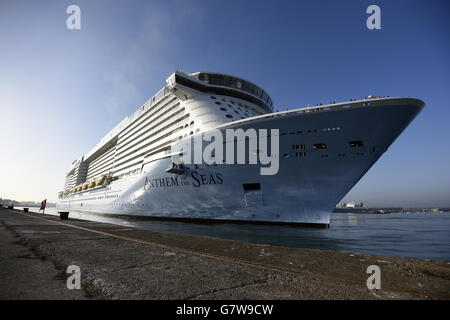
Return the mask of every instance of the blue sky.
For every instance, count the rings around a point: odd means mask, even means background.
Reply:
[[[57,192],[62,189],[66,172],[72,162],[93,147],[114,125],[133,112],[164,85],[166,77],[177,68],[187,72],[208,71],[228,73],[253,81],[268,91],[279,110],[332,101],[343,101],[368,95],[411,96],[424,100],[427,106],[376,164],[345,198],[377,206],[450,206],[450,131],[449,124],[450,44],[449,1],[439,1],[166,1],[17,1],[1,0],[0,5],[0,197],[22,200],[56,199]],[[81,7],[81,30],[67,30],[66,25],[66,9],[71,3]],[[381,30],[367,30],[366,25],[366,7],[376,3],[381,9]]]

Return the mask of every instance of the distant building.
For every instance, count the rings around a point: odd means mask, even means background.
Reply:
[[[364,206],[363,202],[360,202],[360,204],[356,204],[353,200],[352,202],[342,203],[339,204],[335,207],[339,208],[343,208],[360,209],[366,209],[369,207],[365,206]]]

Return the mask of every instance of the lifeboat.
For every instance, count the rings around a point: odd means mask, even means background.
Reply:
[[[84,184],[82,188],[83,190],[87,190],[89,188],[89,184],[87,183],[85,184]]]
[[[107,176],[103,176],[101,177],[96,179],[95,181],[97,186],[103,185],[104,181],[105,183],[106,177]]]
[[[96,182],[94,181],[92,181],[89,185],[89,186],[87,187],[92,188],[96,186]]]

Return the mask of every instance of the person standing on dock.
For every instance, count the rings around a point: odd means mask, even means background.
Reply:
[[[47,199],[46,199],[42,201],[41,204],[39,211],[39,213],[42,209],[43,211],[43,215],[45,212],[45,208]]]

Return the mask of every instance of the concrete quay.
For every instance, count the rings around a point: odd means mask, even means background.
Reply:
[[[60,220],[60,217],[0,208],[0,299],[331,299],[450,299],[450,262],[356,254],[330,251],[292,248],[253,244],[237,241],[141,229],[74,219]],[[68,289],[66,283],[68,265],[78,265],[81,271],[81,289]],[[366,285],[369,265],[378,265],[381,271],[381,289],[369,290]]]

